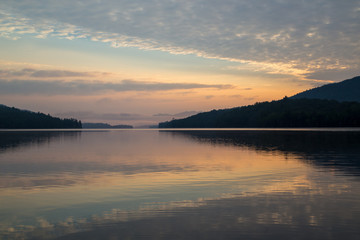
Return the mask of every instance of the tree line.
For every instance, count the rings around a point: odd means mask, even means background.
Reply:
[[[48,115],[39,112],[37,113],[25,110],[21,110],[13,107],[8,107],[4,105],[0,105],[0,129],[39,129],[70,128],[82,128],[81,121],[72,118],[68,119],[62,119]]]
[[[228,109],[214,110],[194,115],[184,119],[177,119],[170,121],[159,123],[159,128],[260,128],[309,127],[360,127],[360,103],[356,102],[339,102],[334,100],[312,99],[290,99],[286,97],[284,99],[270,102],[263,102],[252,105]]]

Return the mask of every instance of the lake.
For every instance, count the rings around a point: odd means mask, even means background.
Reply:
[[[84,130],[74,131],[0,131],[0,239],[360,239],[360,129],[235,129],[217,130],[213,129],[165,130]]]

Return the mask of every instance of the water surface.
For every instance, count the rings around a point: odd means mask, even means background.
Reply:
[[[360,134],[357,129],[325,130],[304,129],[290,130],[194,130],[122,130],[74,131],[0,131],[0,239],[242,239],[340,239],[360,239]]]

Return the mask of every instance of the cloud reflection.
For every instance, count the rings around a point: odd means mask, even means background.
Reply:
[[[345,239],[351,239],[360,233],[357,227],[359,223],[359,212],[353,212],[349,215],[350,211],[357,208],[357,199],[360,195],[344,191],[341,185],[332,188],[330,184],[324,183],[312,185],[305,189],[301,180],[295,182],[294,191],[289,191],[285,188],[280,191],[264,191],[241,194],[231,194],[216,198],[203,198],[192,201],[155,202],[141,207],[135,210],[114,209],[105,212],[101,215],[95,215],[91,217],[78,219],[71,217],[56,223],[51,223],[44,218],[39,218],[36,226],[26,226],[8,229],[4,235],[10,238],[14,236],[21,238],[49,239],[53,238],[60,239],[136,239],[145,237],[151,239],[219,239],[223,238],[230,239],[248,238],[255,239],[282,239],[286,238],[299,239],[315,236],[321,238],[325,235],[335,239],[345,232],[349,234]],[[332,227],[336,221],[336,230]],[[352,232],[347,232],[347,229],[352,229]],[[321,201],[314,201],[314,199],[321,199]],[[346,205],[346,208],[338,207]]]
[[[7,185],[2,190],[1,202],[5,208],[0,208],[5,220],[0,222],[0,236],[4,238],[35,239],[96,239],[127,238],[134,239],[145,237],[156,239],[212,239],[227,238],[280,239],[293,238],[304,239],[310,236],[338,238],[346,233],[351,238],[360,234],[358,227],[360,216],[358,201],[360,197],[359,182],[345,176],[339,175],[335,177],[327,171],[318,171],[303,162],[323,162],[331,154],[339,161],[341,157],[346,163],[350,154],[355,160],[359,156],[358,139],[359,133],[308,132],[238,131],[128,131],[81,132],[81,137],[63,141],[56,135],[48,135],[48,141],[42,141],[35,147],[28,146],[28,140],[22,142],[14,148],[9,147],[0,154],[2,178],[8,177]],[[19,169],[11,168],[12,162],[17,162]],[[30,142],[38,142],[34,133]],[[47,161],[55,165],[48,169]],[[33,182],[33,186],[26,185],[25,181]],[[345,167],[339,167],[340,171],[347,171]],[[28,216],[37,217],[35,222]],[[45,138],[40,134],[39,139]]]

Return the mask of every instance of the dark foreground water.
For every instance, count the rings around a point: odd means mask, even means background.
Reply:
[[[0,239],[308,239],[360,239],[360,130],[351,131],[275,130],[268,131],[230,130],[190,130],[186,131],[156,130],[63,131],[0,131]]]

